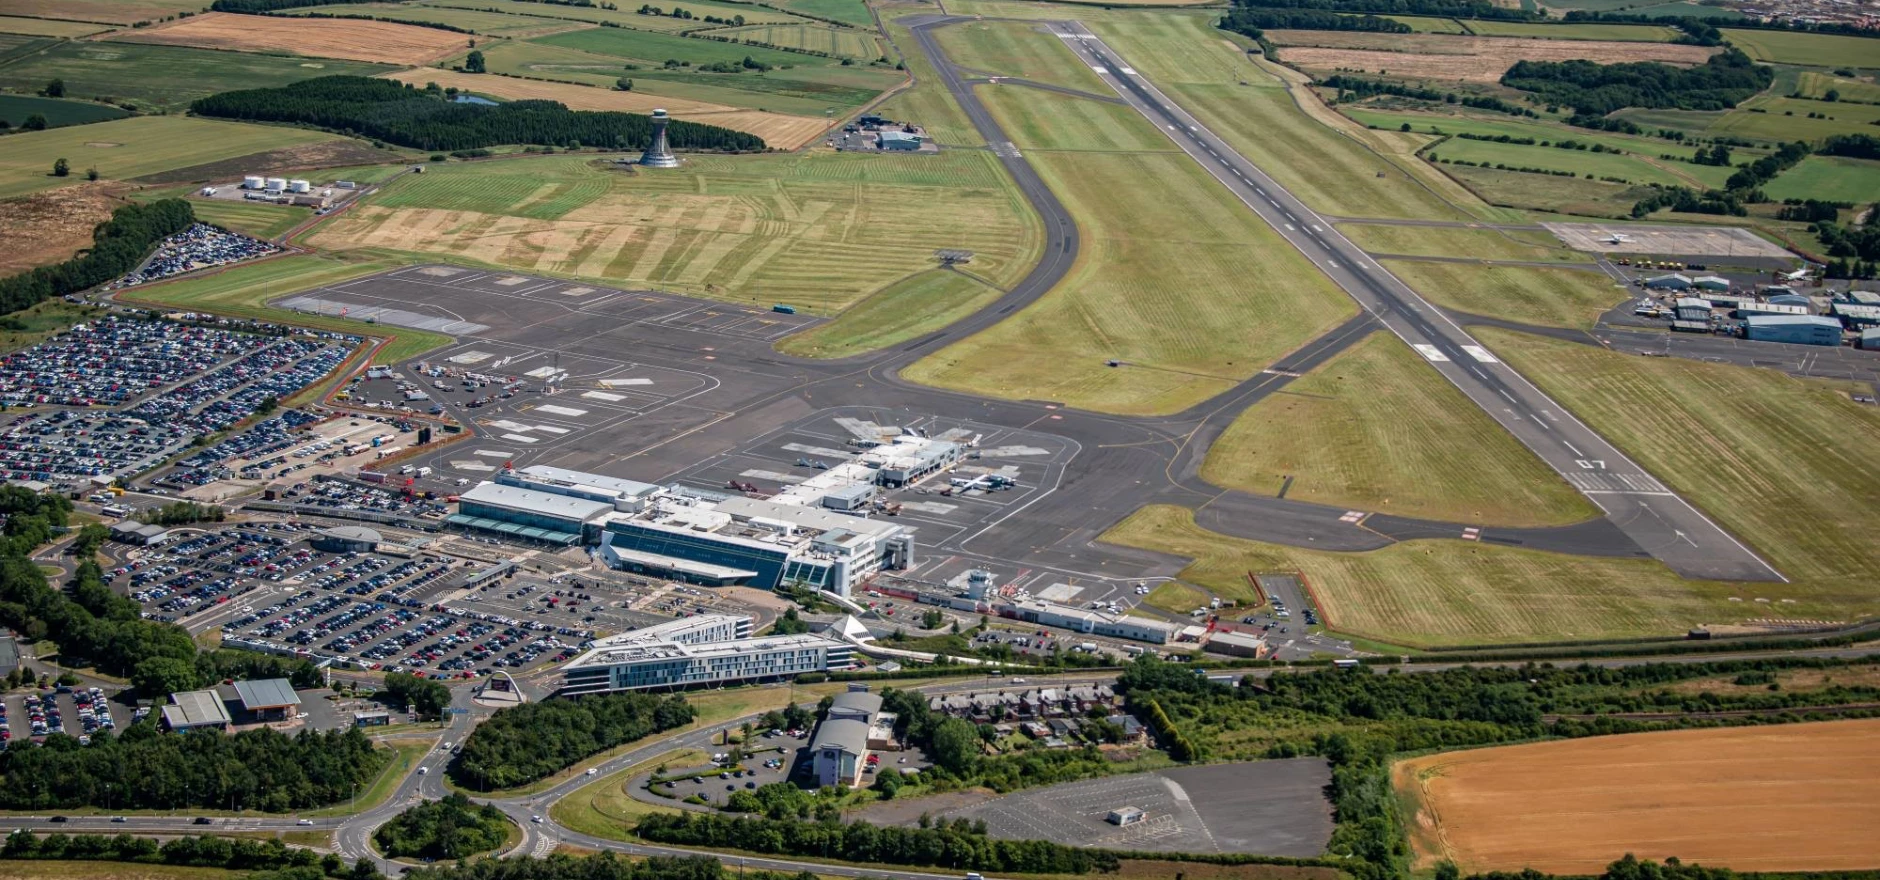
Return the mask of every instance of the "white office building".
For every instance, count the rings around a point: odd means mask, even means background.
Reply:
[[[835,671],[851,668],[853,647],[847,643],[808,634],[751,638],[751,619],[747,616],[718,614],[684,618],[588,643],[586,651],[563,667],[560,695],[567,696],[651,688],[670,688],[779,679],[803,673]]]

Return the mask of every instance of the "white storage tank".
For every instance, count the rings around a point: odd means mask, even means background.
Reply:
[[[280,192],[285,190],[287,186],[287,179],[275,177],[266,179],[266,189],[271,192]]]
[[[257,190],[262,189],[265,185],[264,178],[260,176],[244,176],[242,187],[249,190]]]
[[[301,179],[290,180],[289,184],[291,191],[295,193],[307,193],[311,191],[311,186],[309,181]]]

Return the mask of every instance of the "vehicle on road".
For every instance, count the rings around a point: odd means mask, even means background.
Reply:
[[[296,824],[300,826],[311,826],[315,824],[313,820],[304,818],[297,820]]]

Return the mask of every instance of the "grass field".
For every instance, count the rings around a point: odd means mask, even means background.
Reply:
[[[100,32],[109,28],[92,23],[9,16],[0,16],[0,33],[63,38],[77,38]]]
[[[1400,15],[1386,15],[1385,17],[1410,26],[1417,33],[1463,34],[1468,32],[1462,24],[1455,19],[1426,16]]]
[[[30,16],[127,25],[141,21],[152,20],[182,12],[197,12],[207,7],[201,0],[0,0],[0,15]]]
[[[1758,61],[1825,67],[1872,67],[1880,65],[1880,41],[1868,38],[1823,34],[1776,31],[1724,29],[1723,34],[1727,40]]]
[[[1581,40],[1635,42],[1669,42],[1681,34],[1675,28],[1661,26],[1594,23],[1557,24],[1484,20],[1472,20],[1468,22],[1468,29],[1477,35],[1562,40]]]
[[[1042,25],[1005,21],[975,21],[940,29],[935,35],[948,57],[961,66],[992,74],[1023,78],[1106,96],[1112,95],[1112,90],[1069,50],[1062,39],[1045,32]]]
[[[1538,168],[1569,173],[1580,176],[1591,174],[1599,178],[1618,178],[1632,184],[1649,184],[1678,185],[1709,188],[1720,187],[1734,169],[1648,159],[1637,156],[1469,140],[1455,139],[1431,149],[1427,155],[1437,155],[1445,159],[1489,166],[1505,165],[1511,168]]]
[[[1377,331],[1342,354],[1244,412],[1210,448],[1201,475],[1215,485],[1266,495],[1274,493],[1288,475],[1294,479],[1288,498],[1357,509],[1448,521],[1511,526],[1559,525],[1598,517],[1601,512],[1498,426],[1393,335]],[[1466,454],[1457,454],[1456,436],[1470,437]]]
[[[1571,140],[1590,145],[1601,144],[1608,148],[1657,160],[1660,155],[1673,155],[1688,158],[1694,155],[1695,146],[1685,146],[1665,140],[1575,128],[1549,122],[1516,120],[1506,116],[1469,116],[1421,112],[1386,111],[1360,106],[1348,106],[1341,112],[1360,123],[1384,130],[1396,130],[1407,122],[1417,134],[1470,134],[1490,136],[1507,135],[1512,138],[1529,138],[1548,143]],[[1759,157],[1763,152],[1746,150],[1738,154],[1744,159]],[[1436,150],[1441,152],[1456,141]]]
[[[1822,871],[1865,868],[1880,862],[1880,845],[1866,819],[1880,806],[1880,721],[1866,719],[1757,727],[1657,732],[1537,743],[1438,754],[1407,760],[1393,767],[1393,783],[1401,795],[1417,806],[1417,817],[1408,823],[1422,864],[1448,859],[1466,872],[1532,869],[1563,874],[1596,874],[1623,853],[1660,861],[1674,855],[1685,862],[1752,871]]]
[[[202,96],[235,89],[274,87],[313,77],[336,74],[370,76],[391,69],[380,65],[335,60],[313,61],[298,58],[117,42],[66,42],[0,67],[0,87],[23,91],[40,90],[50,78],[64,79],[68,96],[126,98],[144,107],[175,110]]]
[[[660,807],[637,800],[629,794],[626,787],[638,775],[652,771],[663,765],[686,767],[703,763],[709,756],[695,749],[677,749],[608,775],[578,789],[550,805],[550,816],[562,826],[583,834],[610,839],[628,840],[631,824],[641,816],[656,812],[678,812],[678,807]]]
[[[934,138],[944,145],[963,146],[983,146],[984,140],[940,82],[939,77],[929,60],[920,52],[914,38],[908,30],[893,23],[891,19],[885,25],[888,37],[905,52],[904,61],[915,82],[913,86],[884,99],[878,111],[890,119],[919,119]]]
[[[252,872],[178,865],[139,864],[97,861],[16,860],[0,862],[0,880],[235,880],[249,876]]]
[[[171,116],[148,116],[0,137],[0,198],[82,181],[85,169],[96,168],[105,179],[122,180],[171,169],[259,152],[273,148],[338,139],[336,135],[296,129]],[[49,173],[55,159],[67,158],[73,176],[55,179]]]
[[[1143,600],[1143,604],[1177,615],[1187,615],[1195,608],[1208,606],[1210,597],[1208,593],[1193,586],[1172,580],[1167,580],[1157,585]]]
[[[45,300],[23,310],[10,313],[5,317],[22,325],[22,329],[0,329],[0,352],[12,352],[34,345],[62,332],[82,320],[100,312],[94,308],[74,305],[61,299]]]
[[[973,271],[1009,285],[1030,266],[1040,242],[1034,221],[990,154],[955,151],[933,156],[874,156],[828,153],[734,157],[696,156],[678,170],[628,173],[596,167],[585,157],[557,157],[435,167],[424,176],[403,178],[374,200],[333,218],[312,237],[313,244],[331,248],[389,248],[529,271],[596,279],[764,304],[784,302],[827,315],[897,280],[933,267],[934,249],[953,247],[975,251]]]
[[[109,40],[150,43],[243,52],[289,52],[299,56],[404,65],[424,64],[441,58],[463,47],[472,38],[440,29],[388,22],[359,20],[302,19],[209,12],[158,27],[113,33]]]
[[[1457,311],[1541,326],[1588,330],[1601,313],[1625,301],[1630,294],[1600,271],[1564,268],[1552,269],[1396,260],[1386,260],[1386,268],[1433,303]]]
[[[1704,131],[1713,134],[1728,134],[1772,142],[1800,139],[1817,139],[1839,133],[1866,133],[1872,130],[1871,123],[1880,120],[1880,107],[1839,102],[1834,103],[1765,95],[1747,101],[1711,122]],[[1807,118],[1810,112],[1821,114],[1816,118]]]
[[[677,3],[655,4],[669,11],[681,7],[693,12],[697,18],[690,20],[636,14],[637,6],[612,5],[618,8],[602,8],[599,4],[583,6],[529,2],[522,0],[420,0],[420,5],[435,8],[455,8],[511,14],[530,18],[605,23],[645,30],[675,30],[705,26],[701,18],[708,14],[727,19],[742,14],[748,23],[803,22],[802,18],[772,9],[745,3],[723,3],[710,0],[681,0]]]
[[[976,93],[1015,145],[1027,150],[1123,152],[1179,152],[1177,145],[1157,129],[1143,124],[1143,117],[1133,107],[1043,92],[1023,85],[979,85]]]
[[[873,26],[873,20],[863,0],[781,0],[776,5],[788,10],[822,18],[835,20],[866,28]]]
[[[1478,229],[1405,226],[1350,222],[1338,224],[1340,231],[1355,244],[1372,254],[1466,257],[1495,260],[1588,262],[1590,255],[1565,247],[1552,235],[1543,231]]]
[[[196,217],[200,220],[263,239],[270,239],[282,234],[312,216],[310,209],[224,199],[195,199],[192,203]]]
[[[1846,79],[1817,71],[1801,71],[1795,89],[1804,97],[1821,99],[1831,90],[1836,91],[1840,100],[1848,101],[1880,102],[1880,85],[1870,82]]]
[[[340,16],[370,16],[404,22],[444,24],[448,26],[467,29],[477,34],[521,38],[584,26],[567,20],[445,7],[382,2],[378,3],[354,3],[301,8],[281,11],[286,15],[335,17]]]
[[[1798,584],[1784,588],[1782,595],[1835,591],[1866,581],[1880,568],[1880,547],[1868,538],[1868,524],[1880,509],[1880,472],[1859,464],[1880,454],[1880,411],[1854,403],[1845,394],[1774,371],[1668,358],[1639,358],[1592,347],[1482,328],[1483,342],[1598,431],[1756,550]]]
[[[797,53],[621,28],[597,28],[560,33],[534,39],[529,42],[572,49],[658,67],[671,58],[699,65],[720,62],[738,63],[746,57],[771,65],[825,64],[827,60]]]
[[[1822,619],[1857,619],[1880,606],[1868,589],[1851,585],[1831,595],[1778,584],[1743,585],[1682,579],[1653,560],[1570,556],[1460,540],[1421,540],[1363,553],[1323,552],[1232,538],[1195,526],[1190,510],[1156,504],[1141,510],[1103,534],[1102,541],[1195,559],[1179,577],[1226,596],[1245,588],[1247,571],[1298,570],[1305,574],[1331,628],[1391,644],[1430,646],[1681,635],[1694,625],[1733,623],[1761,615]],[[1795,604],[1772,608],[1751,600],[1791,597],[1799,597]]]
[[[1451,165],[1443,165],[1442,170],[1462,183],[1488,203],[1516,208],[1605,217],[1628,217],[1632,205],[1656,190],[1647,186],[1622,184],[1591,180]]]
[[[1352,314],[1352,302],[1183,153],[1037,152],[1028,157],[1078,222],[1082,249],[1068,277],[1042,299],[999,324],[910,366],[903,375],[917,381],[1004,398],[1050,400],[1085,409],[1132,414],[1174,413],[1226,390]],[[1122,367],[1106,367],[1108,358],[1122,361]]]
[[[870,67],[795,67],[789,70],[725,74],[659,69],[626,70],[622,58],[566,47],[526,41],[513,41],[493,46],[485,55],[491,72],[588,84],[611,90],[621,76],[633,79],[635,92],[712,104],[818,117],[829,111],[860,106],[903,78],[902,73]],[[736,50],[735,61],[743,58],[747,48],[755,53],[787,54],[702,40],[648,34],[642,35],[718,47],[719,51]],[[798,63],[807,58],[818,62],[812,56],[794,55]]]
[[[1880,161],[1811,155],[1761,188],[1773,201],[1793,198],[1851,202],[1862,204],[1880,201]]]
[[[999,297],[999,291],[959,272],[935,269],[909,276],[865,298],[834,320],[783,340],[777,347],[787,353],[804,357],[839,358],[882,349],[941,328],[979,310]]]
[[[741,41],[754,41],[790,49],[802,49],[865,61],[870,61],[882,56],[882,47],[871,33],[851,28],[842,28],[819,24],[780,24],[776,25],[755,25],[711,31],[712,36],[722,36]]]
[[[129,114],[118,108],[103,104],[19,95],[0,95],[0,118],[16,126],[34,114],[43,116],[50,127],[86,124],[120,118]]]
[[[1356,71],[1435,80],[1494,83],[1518,60],[1553,61],[1592,58],[1608,63],[1651,60],[1696,65],[1718,50],[1712,48],[1652,42],[1541,39],[1501,37],[1406,34],[1303,30],[1276,30],[1268,32],[1269,39],[1283,48],[1279,56],[1290,64],[1312,69]]]
[[[303,812],[302,816],[315,819],[349,816],[357,812],[370,810],[386,801],[396,789],[398,784],[415,765],[424,759],[435,743],[435,739],[395,739],[383,741],[378,744],[393,749],[395,756],[371,785],[360,791],[356,799],[321,810]]]
[[[1366,147],[1361,129],[1349,136],[1327,126],[1301,109],[1281,78],[1253,65],[1200,15],[1139,13],[1127,18],[1104,18],[1091,26],[1158,86],[1314,209],[1342,216],[1455,219],[1469,216],[1430,192],[1402,166]],[[1316,97],[1302,96],[1316,105]]]
[[[370,259],[341,259],[330,256],[294,255],[231,268],[214,274],[141,287],[119,298],[165,307],[199,310],[238,317],[247,317],[368,336],[391,337],[378,359],[396,363],[449,343],[449,337],[423,331],[380,326],[328,316],[299,313],[267,306],[268,301],[302,290],[334,284],[397,267],[401,263]]]

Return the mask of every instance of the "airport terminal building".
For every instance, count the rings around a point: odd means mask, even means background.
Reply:
[[[719,614],[684,618],[591,642],[586,651],[562,668],[561,697],[651,688],[668,688],[772,680],[804,673],[844,670],[852,666],[852,644],[808,634],[751,638],[751,617]]]

